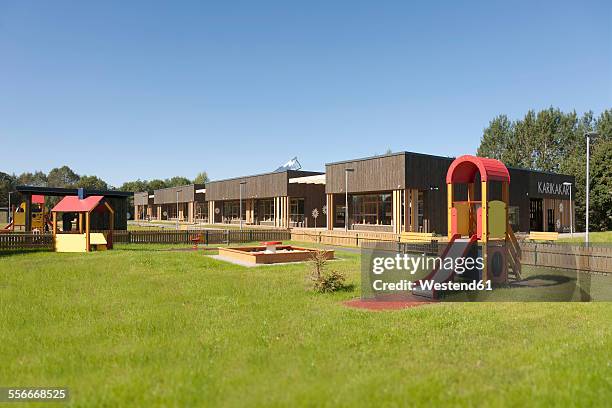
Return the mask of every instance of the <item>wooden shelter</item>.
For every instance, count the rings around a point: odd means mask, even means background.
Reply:
[[[66,196],[52,209],[54,246],[56,252],[89,252],[93,247],[98,250],[112,249],[112,242],[114,227],[114,210],[103,196],[91,196],[84,198],[76,196]],[[108,211],[110,214],[110,231],[106,237],[101,233],[91,233],[91,221],[92,213]],[[74,213],[78,215],[78,229],[73,232],[59,232],[57,214],[60,213]]]

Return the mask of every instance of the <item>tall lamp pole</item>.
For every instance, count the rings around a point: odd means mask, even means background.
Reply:
[[[14,193],[10,191],[8,193],[8,222],[9,224],[12,220],[11,202],[11,195]]]
[[[348,175],[350,172],[354,172],[354,168],[346,168],[345,171],[345,231],[348,231],[349,207],[348,204]]]
[[[573,228],[574,223],[573,219],[574,215],[573,212],[572,193],[572,183],[568,182],[564,182],[563,185],[568,186],[569,186],[570,192],[569,190],[570,200],[570,209],[569,207],[570,215],[570,231],[571,237],[573,237],[574,227]]]
[[[179,192],[182,192],[182,190],[177,190],[176,193],[176,208],[177,212],[176,217],[176,229],[179,230]]]
[[[240,226],[240,230],[244,229],[243,228],[243,224],[242,211],[243,206],[242,202],[243,198],[243,187],[246,183],[247,182],[243,181],[241,182],[240,183],[240,187],[239,198],[240,196],[239,203],[239,208]]]
[[[589,164],[590,160],[590,139],[595,137],[599,134],[596,132],[585,132],[586,142],[586,221],[585,238],[585,242],[588,246],[589,242],[589,203],[590,181],[590,168]]]

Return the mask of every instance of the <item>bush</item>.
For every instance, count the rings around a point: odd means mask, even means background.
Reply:
[[[346,278],[344,274],[338,271],[334,270],[327,271],[327,264],[326,253],[324,250],[317,249],[312,254],[310,262],[311,268],[311,279],[313,282],[313,289],[318,292],[325,293],[337,291],[343,289],[345,286],[345,282]]]

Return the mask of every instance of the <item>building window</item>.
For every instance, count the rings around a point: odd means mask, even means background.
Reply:
[[[275,216],[274,209],[274,199],[267,199],[263,200],[258,200],[258,216],[261,217],[259,221],[270,222],[274,221]]]
[[[392,219],[392,195],[387,193],[385,194],[354,195],[351,197],[353,214],[352,219],[352,224],[375,225],[391,225]]]
[[[418,191],[417,208],[417,212],[418,228],[420,232],[423,226],[424,228],[424,198],[423,191]]]
[[[508,217],[509,223],[514,232],[519,231],[520,226],[519,207],[517,206],[509,206],[508,211]]]
[[[203,221],[207,221],[208,219],[208,207],[207,203],[203,203],[197,202],[195,204],[195,219],[198,220]]]
[[[223,222],[227,222],[238,221],[240,218],[240,201],[229,201],[223,203]],[[243,201],[242,216],[245,220],[246,210],[245,206]]]
[[[304,213],[305,209],[304,204],[304,198],[290,198],[290,218],[291,222],[298,223],[304,221]]]

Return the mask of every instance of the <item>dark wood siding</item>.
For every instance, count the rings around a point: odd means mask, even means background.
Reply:
[[[177,191],[178,193],[178,203],[189,202],[194,201],[195,197],[195,190],[205,188],[203,184],[192,184],[188,185],[168,188],[156,190],[154,192],[155,197],[154,200],[154,204],[169,204],[177,202]]]
[[[369,158],[326,164],[326,193],[343,193],[345,189],[345,168],[351,168],[355,170],[349,175],[348,189],[350,193],[356,193],[380,191],[388,191],[405,188],[405,179],[406,157],[405,153],[390,154],[392,155],[378,156]]]
[[[149,199],[150,192],[138,192],[134,194],[134,205],[140,205],[145,206],[153,203],[152,199]]]
[[[447,202],[446,174],[450,165],[454,159],[445,157],[406,152],[406,180],[405,184],[407,189],[415,189],[423,191],[424,213],[424,218],[427,222],[429,231],[441,234],[447,234],[447,215],[446,200]]]
[[[316,208],[318,211],[319,215],[316,223],[317,227],[322,227],[326,226],[326,217],[322,211],[323,207],[326,203],[325,189],[325,185],[321,184],[289,184],[289,190],[288,192],[290,197],[299,198],[304,198],[304,214],[307,219],[307,224],[310,228],[314,226],[314,220],[312,216],[312,211]]]
[[[240,182],[245,181],[246,183],[243,188],[243,198],[267,198],[285,196],[289,195],[288,187],[290,178],[323,174],[319,172],[297,171],[284,171],[286,172],[270,173],[242,177],[224,180],[213,181],[206,184],[207,192],[206,191],[207,200],[215,201],[224,200],[236,200],[240,198]]]
[[[287,172],[281,173],[272,173],[231,179],[227,180],[215,181],[207,183],[207,200],[211,201],[230,200],[236,200],[240,198],[240,182],[247,182],[243,187],[243,198],[261,198],[281,196],[286,196],[288,181]]]
[[[111,197],[106,197],[105,199],[113,209],[115,213],[114,222],[114,229],[119,230],[127,230],[127,221],[128,205],[127,198]],[[108,211],[93,211],[90,223],[91,223],[91,230],[108,230],[110,226],[109,218],[110,214]]]

